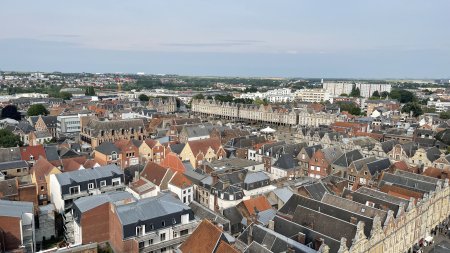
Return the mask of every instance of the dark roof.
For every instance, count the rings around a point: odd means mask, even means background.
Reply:
[[[53,161],[58,160],[60,159],[58,151],[58,149],[57,145],[48,145],[44,146],[46,156],[48,161]]]
[[[368,163],[367,162],[367,167],[369,170],[372,176],[376,174],[376,173],[380,173],[384,170],[390,169],[391,163],[388,157],[383,159],[381,159]]]
[[[120,151],[113,143],[109,142],[104,142],[99,145],[99,146],[95,148],[95,150],[103,154],[111,154],[112,152],[116,152],[118,155],[120,152]]]
[[[426,150],[426,154],[429,161],[433,162],[440,157],[441,153],[442,154],[440,150],[436,147],[431,147]]]
[[[170,147],[171,151],[177,154],[180,154],[181,152],[184,148],[186,144],[185,143],[182,143],[178,144],[170,144]]]
[[[223,225],[225,230],[227,231],[231,228],[229,227],[230,223],[230,220],[229,220],[225,217],[203,206],[197,202],[196,201],[192,201],[189,205],[189,206],[194,213],[195,216],[200,220],[207,219],[217,223]],[[238,221],[240,221],[243,219],[241,218],[242,219]]]
[[[5,162],[21,160],[21,153],[20,148],[16,147],[13,147],[9,148],[0,148],[0,162]]]
[[[332,164],[344,167],[348,167],[353,161],[363,158],[363,156],[359,150],[353,150],[342,154],[338,159],[334,160],[336,161]]]
[[[0,171],[8,170],[11,169],[22,168],[26,168],[28,167],[28,163],[27,162],[22,160],[20,160],[16,161],[4,162],[0,163]]]
[[[385,172],[382,176],[380,183],[380,187],[381,186],[385,184],[391,184],[399,186],[401,186],[412,189],[420,190],[424,192],[428,192],[433,191],[436,189],[436,184],[423,181],[415,179],[409,178],[403,176]]]
[[[315,239],[321,238],[325,241],[323,242],[330,247],[330,253],[337,253],[340,246],[340,240],[335,239],[328,236],[324,234],[318,232],[308,227],[288,220],[284,218],[279,216],[274,216],[274,231],[275,231],[287,237],[292,238],[296,238],[300,232],[305,235],[305,244],[314,243]]]
[[[289,247],[293,249],[297,253],[316,253],[317,251],[305,245],[300,243],[294,239],[289,238],[283,235],[265,227],[258,225],[252,225],[252,237],[253,241],[263,245],[267,248],[272,252],[287,252]],[[241,241],[245,243],[247,242],[248,233],[249,227],[237,238]]]
[[[241,223],[241,222],[243,218],[242,214],[239,212],[236,206],[232,206],[223,210],[223,214],[231,223],[231,225],[237,224]]]
[[[398,141],[396,140],[391,140],[387,141],[381,142],[381,146],[384,152],[387,153],[391,151],[396,144],[398,144]]]
[[[341,240],[342,236],[347,239],[347,246],[350,247],[353,239],[355,237],[357,226],[356,228],[356,224],[341,220],[337,218],[315,210],[305,207],[299,205],[296,209],[292,221],[301,225],[309,227],[318,232],[326,235],[337,240]]]
[[[3,198],[7,198],[13,196],[17,196],[18,194],[18,188],[17,179],[13,178],[14,179],[1,180],[0,183],[0,199]]]
[[[287,170],[297,167],[298,163],[297,159],[296,159],[291,155],[293,154],[283,154],[282,156],[278,158],[278,159],[274,164],[275,167]]]
[[[315,145],[307,147],[304,148],[304,149],[309,157],[310,157],[318,150],[322,149],[322,145],[318,144],[320,145]]]

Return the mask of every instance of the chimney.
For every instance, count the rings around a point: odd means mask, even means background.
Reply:
[[[286,253],[295,253],[295,250],[290,246],[288,246]]]
[[[273,220],[269,220],[268,227],[269,229],[274,230],[274,221]]]
[[[315,239],[314,242],[314,248],[315,250],[319,250],[319,249],[322,245],[323,243],[324,245],[324,239],[322,238],[317,238],[319,239]]]
[[[139,171],[138,170],[134,172],[135,176],[134,174],[134,180],[133,181],[135,182],[139,180],[140,176]]]
[[[305,244],[306,238],[305,234],[304,233],[298,232],[297,237],[297,241],[302,244]]]

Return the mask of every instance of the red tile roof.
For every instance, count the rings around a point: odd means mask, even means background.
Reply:
[[[170,185],[171,184],[181,189],[184,189],[189,187],[192,186],[192,182],[187,178],[180,172],[176,172],[175,174],[170,181]]]
[[[272,208],[269,202],[266,197],[261,195],[255,198],[244,200],[243,203],[249,214],[251,215],[255,214],[255,209],[259,211],[259,212],[267,210],[271,208]]]
[[[216,246],[221,238],[222,234],[222,230],[207,220],[203,220],[185,242],[180,246],[180,250],[184,253],[214,253]]]
[[[38,146],[34,146],[20,147],[21,155],[22,160],[29,161],[31,154],[34,158],[34,160],[38,160],[40,156],[41,157],[46,158],[45,150],[43,145],[36,145]]]
[[[161,165],[165,167],[169,167],[171,170],[175,171],[184,172],[185,170],[184,164],[183,164],[181,160],[176,153],[170,152],[171,153],[167,153],[164,159],[162,160]]]
[[[155,184],[156,185],[160,186],[164,178],[164,177],[169,169],[163,167],[151,161],[149,161],[146,165],[144,169],[141,173],[140,176]]]
[[[35,174],[36,180],[39,181],[45,181],[45,176],[48,175],[55,166],[48,162],[44,157],[40,157],[35,163],[31,169],[31,174]]]
[[[220,139],[214,138],[209,138],[207,139],[206,139],[190,141],[188,143],[194,155],[196,155],[201,152],[204,154],[206,154],[210,146],[216,153],[218,151],[221,146],[221,144]]]

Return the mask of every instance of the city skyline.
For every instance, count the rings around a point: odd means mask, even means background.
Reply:
[[[108,1],[65,3],[54,1],[16,1],[4,3],[0,13],[0,22],[5,24],[0,35],[0,69],[21,71],[102,72],[114,72],[216,76],[310,77],[319,78],[420,78],[449,78],[450,46],[446,43],[450,36],[445,31],[450,19],[446,13],[450,3],[443,1],[424,2],[420,1],[372,1],[368,2],[350,1],[344,4],[333,1],[283,1],[275,3],[268,1],[250,1],[233,3],[216,1],[163,1],[135,1],[131,3]]]

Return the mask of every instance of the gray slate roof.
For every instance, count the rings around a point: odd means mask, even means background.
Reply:
[[[0,216],[12,217],[16,217],[21,218],[22,214],[28,213],[33,214],[33,202],[16,201],[0,200]]]
[[[116,165],[107,165],[105,166],[95,167],[91,169],[80,170],[62,173],[55,175],[57,179],[61,186],[64,185],[71,185],[72,181],[79,182],[83,182],[95,179],[99,179],[113,176],[114,175],[123,175],[123,171]]]
[[[110,192],[102,194],[89,196],[78,199],[74,202],[79,211],[84,212],[94,208],[103,204],[109,202],[113,203],[129,199],[134,199],[133,195],[131,193],[124,191],[116,191],[114,192]]]
[[[104,142],[99,145],[99,146],[95,148],[95,150],[103,154],[111,154],[112,152],[116,152],[118,155],[120,152],[120,151],[113,143],[109,142]]]
[[[173,194],[166,193],[154,197],[146,198],[139,200],[139,201],[116,207],[117,213],[122,225],[134,224],[140,221],[150,220],[155,218],[160,217],[190,209],[187,205],[183,204],[180,200],[172,195]]]
[[[24,168],[28,168],[28,164],[27,162],[22,160],[20,160],[16,161],[4,162],[0,163],[0,171],[9,170],[9,169]]]
[[[245,177],[244,182],[245,183],[249,184],[262,181],[265,180],[270,179],[268,175],[261,171],[257,172],[251,172],[247,173]]]
[[[21,160],[22,159],[21,156],[20,148],[16,147],[12,147],[10,148],[0,148],[0,162],[5,162]]]

